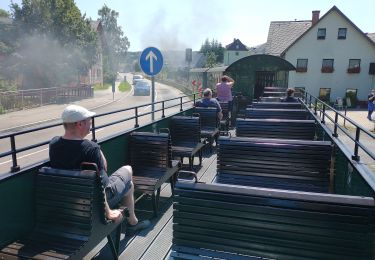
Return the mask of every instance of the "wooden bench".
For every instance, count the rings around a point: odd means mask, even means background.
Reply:
[[[253,102],[252,105],[249,106],[253,108],[272,109],[302,109],[305,107],[301,104],[303,103],[295,102]]]
[[[217,175],[216,182],[230,184],[237,184],[241,185],[294,190],[310,191],[315,192],[329,192],[329,178],[332,147],[330,142],[324,141],[311,141],[299,140],[277,139],[234,137],[230,138],[226,137],[220,137],[218,141]]]
[[[165,133],[138,132],[134,132],[130,134],[129,150],[130,148],[130,164],[133,168],[133,181],[135,190],[151,196],[154,214],[154,216],[157,216],[158,210],[158,204],[160,196],[160,192],[162,184],[169,180],[172,192],[173,195],[175,180],[180,167],[180,162],[176,160],[172,160],[172,156],[171,139],[169,134]]]
[[[200,115],[201,123],[201,137],[207,139],[210,145],[210,149],[212,150],[212,146],[214,141],[218,138],[219,134],[219,120],[217,114],[217,110],[216,108],[206,107],[195,107],[194,112]]]
[[[205,145],[201,141],[201,132],[200,117],[173,116],[171,120],[171,124],[170,129],[171,129],[172,149],[172,153],[173,157],[180,157],[182,163],[184,157],[188,157],[190,170],[193,170],[194,158],[198,152],[199,160],[199,164],[201,167],[202,159],[202,149]]]
[[[231,259],[249,259],[253,256],[258,258],[277,259],[374,259],[375,227],[375,205],[374,198],[329,194],[290,191],[251,187],[242,187],[233,185],[177,183],[173,207],[173,243],[171,255],[171,259]]]
[[[229,111],[229,107],[228,102],[219,102],[220,105],[222,109],[223,117],[220,121],[220,134],[227,135],[228,135],[229,131],[230,124],[231,118],[231,111]]]
[[[241,137],[279,138],[286,139],[314,140],[315,136],[316,124],[314,120],[300,120],[278,119],[236,119],[236,136]]]
[[[42,167],[36,177],[35,196],[35,225],[31,232],[23,237],[7,245],[0,250],[0,259],[81,259],[85,256],[100,243],[103,239],[107,237],[114,259],[118,259],[121,228],[121,223],[116,223],[106,220],[104,206],[104,190],[99,175],[97,171],[87,170],[80,171],[60,170],[46,167]],[[110,234],[116,229],[115,243]],[[3,209],[2,214],[6,214],[6,209]]]
[[[303,120],[307,120],[312,119],[310,112],[304,109],[265,109],[251,108],[247,108],[245,112],[246,114],[246,118],[259,119],[286,119]]]
[[[276,96],[269,96],[267,97],[260,97],[261,102],[280,102],[280,101],[282,97]]]

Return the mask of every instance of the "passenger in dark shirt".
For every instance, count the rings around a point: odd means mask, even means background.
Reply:
[[[96,114],[80,106],[72,105],[66,107],[62,114],[63,125],[65,132],[63,136],[57,136],[52,139],[49,145],[50,164],[52,168],[73,170],[80,169],[81,162],[89,162],[97,164],[102,179],[102,183],[105,190],[105,210],[107,218],[119,222],[122,218],[122,211],[114,208],[120,205],[128,208],[129,212],[128,225],[128,231],[136,231],[147,227],[150,223],[148,220],[144,221],[138,221],[134,211],[134,186],[132,182],[132,168],[128,165],[122,167],[108,177],[107,172],[107,161],[98,144],[90,140],[84,139],[90,131],[91,118]]]
[[[285,98],[281,99],[281,102],[298,102],[298,98],[297,100],[294,96],[293,98],[294,92],[294,91],[292,88],[288,88],[286,92],[287,96]]]
[[[219,120],[221,120],[223,116],[222,110],[220,104],[216,99],[212,98],[212,90],[209,88],[208,88],[203,91],[203,99],[196,102],[195,106],[198,107],[213,107],[217,109],[217,113]]]

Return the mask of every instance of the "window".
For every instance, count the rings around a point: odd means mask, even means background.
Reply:
[[[297,72],[306,72],[307,70],[308,59],[297,59],[296,73]]]
[[[318,28],[317,37],[317,39],[325,39],[326,35],[326,28]]]
[[[349,59],[349,66],[347,70],[348,73],[360,73],[360,61],[362,60],[358,59]]]
[[[347,28],[339,28],[338,31],[338,39],[346,39]]]
[[[329,102],[330,100],[330,98],[331,88],[320,88],[319,91],[319,99],[325,102]]]
[[[323,59],[321,71],[323,73],[332,73],[334,70],[333,66],[334,60],[332,59]]]

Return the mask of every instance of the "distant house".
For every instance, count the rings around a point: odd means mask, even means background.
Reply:
[[[102,36],[103,30],[102,25],[100,21],[91,21],[90,23],[92,30],[96,31],[98,35],[98,45],[97,62],[90,68],[85,76],[81,76],[80,81],[80,83],[86,85],[103,84],[103,71],[102,50]]]
[[[234,39],[232,43],[226,46],[226,48],[224,51],[224,65],[227,66],[228,66],[234,62],[249,55],[249,51],[247,47],[238,39]]]
[[[339,97],[344,99],[349,96],[351,103],[357,101],[353,96],[357,95],[359,100],[366,100],[369,89],[374,88],[374,68],[370,71],[370,66],[375,68],[375,43],[372,39],[374,34],[365,34],[347,17],[334,5],[330,10],[319,19],[319,11],[313,12],[313,18],[311,26],[288,46],[279,55],[296,66],[296,71],[291,71],[289,75],[289,87],[302,87],[312,94],[328,101],[332,101]],[[274,52],[277,56],[282,47]]]

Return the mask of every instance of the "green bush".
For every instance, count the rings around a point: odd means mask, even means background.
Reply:
[[[5,112],[4,108],[2,108],[4,107],[0,105],[0,114],[4,114]]]
[[[131,85],[126,81],[123,81],[123,83],[122,81],[118,87],[118,90],[121,92],[129,91],[131,89]]]
[[[99,83],[96,84],[92,87],[94,87],[94,91],[101,90],[106,90],[111,87],[111,85],[107,83],[105,83],[102,85]]]

